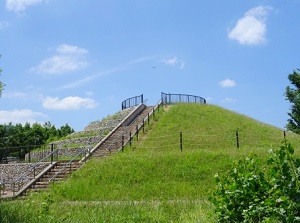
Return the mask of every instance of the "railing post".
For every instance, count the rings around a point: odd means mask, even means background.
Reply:
[[[53,162],[53,153],[54,149],[53,151],[54,146],[53,148],[53,142],[51,145],[51,165]]]
[[[143,119],[142,127],[143,129],[143,134],[144,132],[144,124],[145,120]]]
[[[122,153],[124,150],[124,133],[122,136]]]
[[[28,158],[28,162],[31,163],[31,154],[30,149],[29,147]]]
[[[136,128],[136,132],[137,140],[138,142],[139,133],[139,129],[137,124]]]
[[[239,141],[239,133],[237,129],[236,132],[236,143],[238,150],[240,148]]]
[[[150,116],[148,112],[148,126],[150,121]]]
[[[180,147],[181,153],[183,148],[182,137],[182,132],[180,132]]]
[[[132,146],[132,135],[131,130],[129,135],[130,139],[129,137],[130,147]]]

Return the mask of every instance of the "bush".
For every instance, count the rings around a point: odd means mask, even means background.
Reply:
[[[285,142],[277,151],[270,150],[270,156],[265,166],[260,165],[257,155],[253,154],[241,160],[234,162],[231,168],[224,177],[216,175],[217,188],[210,199],[215,206],[215,210],[219,222],[300,222],[300,160],[294,158],[294,149],[290,143]]]

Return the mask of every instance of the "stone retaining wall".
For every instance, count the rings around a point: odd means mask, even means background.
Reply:
[[[53,154],[54,161],[55,160],[62,158],[70,157],[74,157],[84,148],[82,147],[74,147],[72,148],[62,148],[56,150],[58,151]],[[30,157],[31,161],[34,160],[41,160],[45,157],[49,156],[51,154],[51,150],[43,150],[39,151],[31,152]],[[29,154],[26,154],[25,157],[25,161],[28,162],[29,160]]]
[[[18,179],[17,185],[14,186],[18,187],[15,189],[19,189],[29,182],[36,176],[44,170],[50,163],[46,162],[45,163],[33,164],[35,163],[18,163],[4,164],[0,164],[0,183],[4,183],[5,185],[5,190],[8,191],[12,191],[13,187],[12,182]],[[31,167],[35,166],[35,168],[31,168]]]

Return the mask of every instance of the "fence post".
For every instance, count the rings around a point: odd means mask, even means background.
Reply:
[[[124,134],[123,132],[122,139],[122,153],[124,150]]]
[[[236,143],[238,150],[240,148],[239,143],[239,134],[237,129],[236,132]]]
[[[142,128],[143,126],[143,134],[144,132],[144,126],[145,120],[143,118]]]
[[[150,121],[150,116],[148,112],[148,126]]]
[[[136,128],[136,132],[137,140],[138,142],[139,133],[139,129],[137,124]]]
[[[131,137],[129,138],[130,146],[131,148],[132,142],[132,135],[131,130],[129,136]]]
[[[182,132],[180,132],[180,147],[181,153],[183,148],[181,147],[183,147],[182,144]]]
[[[285,141],[286,139],[286,131],[283,131],[284,139]]]
[[[29,163],[31,163],[31,156],[30,147],[29,147],[28,160]]]
[[[51,145],[51,165],[53,162],[53,150],[54,152],[53,147],[53,142]]]

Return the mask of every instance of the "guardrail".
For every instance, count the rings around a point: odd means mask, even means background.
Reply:
[[[106,150],[110,152],[110,154],[112,150],[116,150],[118,151],[123,150],[125,146],[129,143],[131,147],[131,145],[133,137],[136,136],[136,137],[138,141],[139,132],[140,132],[142,128],[144,132],[145,123],[150,123],[150,119],[151,117],[155,117],[155,112],[158,111],[162,104],[162,101],[161,101],[157,103],[157,104],[153,109],[152,111],[148,113],[145,119],[143,119],[142,123],[136,126],[134,130],[135,131],[128,131],[128,127],[126,127],[124,131],[112,142]]]
[[[186,94],[172,94],[168,93],[168,94],[162,92],[161,94],[161,98],[162,104],[166,104],[177,103],[195,103],[206,104],[206,100],[203,98],[199,96],[190,95]]]
[[[143,97],[143,93],[142,95],[129,98],[123,101],[121,105],[122,106],[122,110],[123,110],[130,107],[136,106],[140,104],[144,103]]]
[[[90,147],[88,146],[84,148],[78,153],[67,163],[54,175],[53,174],[53,178],[52,176],[50,180],[49,178],[49,184],[50,182],[54,183],[55,178],[61,173],[67,169],[65,168],[70,168],[71,170],[72,166],[72,162],[74,162],[74,161],[77,157],[81,157],[82,154],[85,154],[86,157],[87,153],[90,153]]]
[[[50,158],[50,163],[49,161],[50,167],[53,163],[53,158],[55,153],[57,153],[57,149],[55,150],[54,150],[49,154],[41,160],[39,162],[35,163],[24,172],[11,182],[9,183],[11,184],[10,186],[13,193],[13,196],[15,192],[20,190],[25,184],[30,182],[31,181],[36,179],[36,177],[40,174],[36,174],[36,168],[42,165],[45,165],[46,162],[45,161]],[[16,189],[16,183],[18,187]]]

